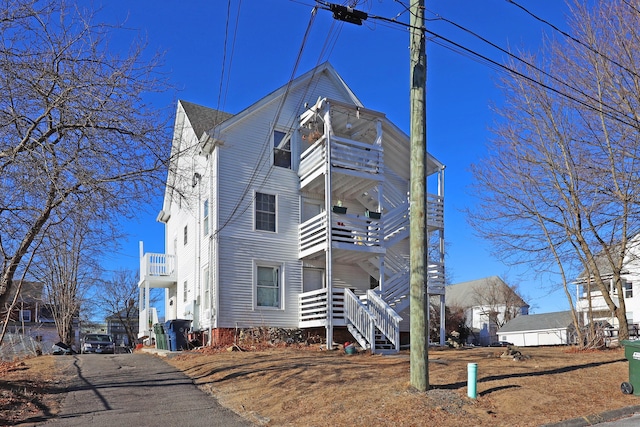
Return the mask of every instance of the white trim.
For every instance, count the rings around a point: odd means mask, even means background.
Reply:
[[[284,299],[285,293],[285,264],[280,262],[267,261],[254,259],[253,261],[252,274],[252,307],[254,311],[259,310],[270,310],[285,311],[285,303]],[[263,306],[259,306],[257,301],[258,275],[258,267],[273,268],[277,269],[278,287],[279,293],[278,291],[279,298],[277,307]]]

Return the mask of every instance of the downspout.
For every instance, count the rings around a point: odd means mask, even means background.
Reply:
[[[326,342],[327,350],[332,349],[333,345],[333,325],[332,318],[333,314],[332,283],[332,234],[333,214],[331,206],[332,202],[331,158],[331,139],[330,137],[332,132],[330,112],[330,105],[327,101],[325,105],[324,124],[325,144],[325,209],[327,221],[327,237],[326,260],[327,292],[327,308],[326,331]]]
[[[440,325],[440,345],[444,347],[446,339],[446,326],[445,295],[443,294],[440,299],[441,308]],[[444,215],[443,213],[442,226],[440,234],[440,246],[439,250],[440,254],[440,261],[443,268],[443,275],[446,270],[445,267],[445,238]],[[443,212],[444,210],[444,176],[445,168],[442,166],[438,175],[438,195],[443,202]],[[443,285],[444,281],[445,277],[443,277]]]
[[[218,194],[218,186],[214,187],[214,171],[217,171],[217,163],[214,166],[214,160],[217,162],[218,156],[214,157],[213,149],[209,160],[210,168],[210,181],[209,185],[210,197],[210,214],[212,217],[212,229],[209,238],[209,273],[210,277],[209,288],[209,345],[213,345],[213,336],[214,321],[217,315],[217,308],[219,305],[219,285],[218,262],[217,256],[218,252],[219,211]],[[213,208],[215,199],[215,211]]]

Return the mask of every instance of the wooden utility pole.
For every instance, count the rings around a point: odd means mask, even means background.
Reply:
[[[426,133],[426,44],[424,36],[424,0],[415,0],[410,7],[411,17],[409,26],[411,30],[410,51],[410,98],[411,118],[410,139],[411,151],[410,166],[411,170],[410,185],[410,335],[411,342],[410,359],[410,384],[419,391],[425,391],[429,388],[428,373],[428,305],[426,267],[426,154],[427,150]],[[326,3],[336,19],[359,25],[369,17],[367,13],[342,5]]]
[[[411,19],[410,24],[411,31],[410,46],[410,78],[411,82],[410,95],[411,122],[410,129],[410,167],[411,171],[410,182],[410,338],[411,342],[410,355],[410,383],[417,391],[425,391],[429,389],[428,370],[428,314],[427,279],[425,274],[426,252],[426,154],[427,150],[426,133],[426,52],[424,32],[424,0],[418,0],[411,3],[410,10]]]

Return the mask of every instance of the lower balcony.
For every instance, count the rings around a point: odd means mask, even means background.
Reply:
[[[140,283],[147,283],[149,288],[165,288],[170,286],[176,282],[175,265],[175,256],[169,254],[147,253],[140,259]]]

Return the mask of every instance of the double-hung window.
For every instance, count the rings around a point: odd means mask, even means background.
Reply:
[[[280,131],[275,130],[273,135],[274,149],[274,166],[276,166],[290,169],[292,168],[291,155],[291,144],[290,135]]]
[[[625,282],[624,285],[624,297],[627,298],[632,298],[633,296],[633,284],[630,282]]]
[[[276,232],[276,197],[277,196],[263,193],[256,193],[255,200],[255,229],[258,230]]]
[[[206,237],[209,233],[209,200],[205,199],[203,203],[203,233]]]
[[[258,265],[256,268],[256,306],[259,307],[280,308],[281,305],[280,300],[281,291],[280,276],[280,268],[275,266],[262,266]]]

